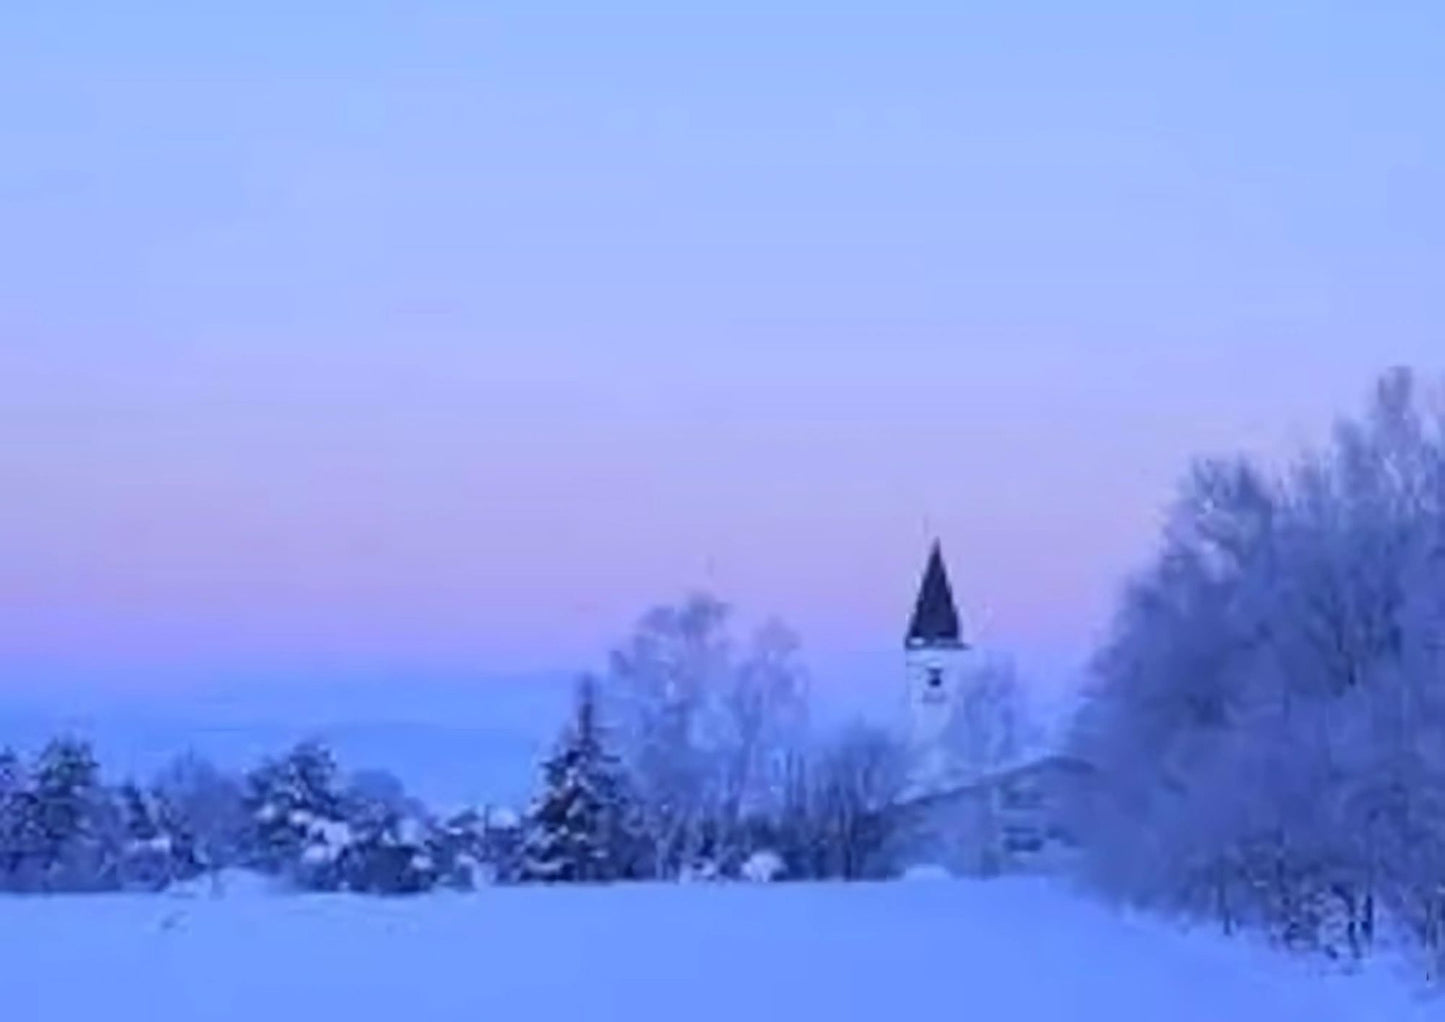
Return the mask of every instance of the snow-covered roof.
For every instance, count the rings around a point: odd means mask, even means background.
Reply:
[[[1053,770],[1079,775],[1093,772],[1092,765],[1077,757],[1061,753],[1045,753],[1032,755],[999,765],[981,774],[964,777],[945,778],[936,783],[915,788],[907,792],[898,800],[900,805],[926,802],[984,790],[1027,774]]]

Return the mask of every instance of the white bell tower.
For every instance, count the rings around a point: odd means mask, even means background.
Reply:
[[[958,614],[939,543],[933,543],[905,641],[905,670],[910,722],[910,748],[913,786],[926,790],[947,780],[949,756],[943,739],[959,696],[971,654],[963,638]]]

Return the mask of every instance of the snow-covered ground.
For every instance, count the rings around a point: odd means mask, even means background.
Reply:
[[[1383,970],[1362,976],[1328,975],[1258,947],[1123,918],[1039,881],[960,882],[929,880],[876,885],[638,886],[592,889],[513,888],[413,900],[277,895],[231,887],[225,896],[100,896],[0,899],[0,986],[9,1017],[59,1021],[99,1019],[162,1022],[412,1019],[726,1019],[914,1019],[938,1017],[1007,1020],[1197,1022],[1401,1022],[1438,1016],[1445,1006],[1420,1000]]]

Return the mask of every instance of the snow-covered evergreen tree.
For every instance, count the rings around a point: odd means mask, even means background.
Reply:
[[[122,841],[119,829],[120,812],[111,792],[101,786],[98,767],[87,743],[59,738],[47,745],[28,769],[10,749],[0,753],[0,886],[16,892],[108,890],[117,884]]]
[[[22,788],[25,782],[26,774],[23,763],[17,753],[9,747],[0,748],[0,800],[8,798]]]
[[[523,880],[542,882],[606,882],[635,876],[641,843],[634,800],[620,760],[606,747],[598,719],[595,686],[589,678],[579,684],[574,718],[553,755],[543,764],[543,787],[526,819],[521,872]]]
[[[428,844],[436,865],[438,884],[455,890],[471,890],[484,885],[514,883],[520,878],[522,863],[522,821],[508,808],[488,807],[480,810],[470,808],[454,814],[433,827]]]
[[[302,742],[282,758],[264,764],[247,776],[244,802],[252,823],[247,860],[255,869],[287,877],[302,886],[321,889],[338,889],[343,885],[343,856],[354,840],[337,780],[338,772],[330,751],[319,742]]]
[[[194,841],[175,812],[156,791],[144,789],[132,782],[126,782],[115,791],[114,798],[120,831],[120,842],[117,881],[123,887],[159,891],[177,880],[186,879],[200,872],[201,864],[196,854]]]
[[[0,749],[0,889],[13,889],[17,884],[17,878],[27,853],[26,842],[27,818],[29,810],[28,774],[19,756],[10,748]]]
[[[429,823],[419,816],[401,812],[386,803],[374,802],[350,806],[350,841],[339,861],[340,872],[339,883],[347,889],[359,892],[383,894],[414,894],[430,889],[438,882],[439,864],[433,846],[433,832]]]
[[[422,806],[409,798],[395,780],[371,771],[343,788],[337,766],[329,751],[318,743],[307,741],[284,757],[266,764],[248,776],[244,801],[252,822],[248,861],[253,867],[284,877],[301,888],[387,894],[414,893],[430,889],[437,883],[439,869],[433,846],[433,827]]]
[[[30,790],[26,792],[21,815],[26,851],[22,885],[28,889],[55,890],[102,890],[115,884],[117,848],[113,840],[113,807],[100,784],[99,767],[88,743],[63,737],[50,742],[39,755],[32,770]]]

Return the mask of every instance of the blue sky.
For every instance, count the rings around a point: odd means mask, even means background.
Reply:
[[[972,627],[1002,647],[1085,649],[1125,572],[1145,556],[1172,483],[1194,453],[1243,449],[1278,458],[1359,400],[1377,369],[1401,361],[1438,371],[1445,309],[1445,9],[1434,3],[1028,3],[1004,5],[626,5],[262,3],[32,5],[0,15],[0,225],[0,476],[0,651],[12,679],[166,667],[183,677],[223,670],[530,669],[589,660],[644,604],[708,583],[750,610],[787,616],[822,656],[896,643],[930,531],[943,535]]]

